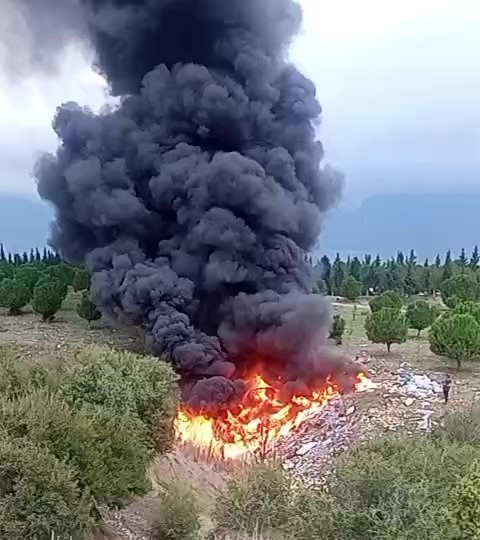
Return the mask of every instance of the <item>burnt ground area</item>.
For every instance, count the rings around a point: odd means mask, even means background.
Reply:
[[[346,319],[347,327],[341,350],[352,359],[358,356],[361,363],[369,370],[376,388],[369,392],[352,394],[335,400],[322,411],[306,420],[299,429],[278,443],[272,452],[283,465],[308,484],[321,485],[332,466],[337,455],[347,448],[369,438],[384,433],[409,432],[427,432],[440,422],[446,411],[458,408],[467,408],[480,399],[480,366],[471,363],[458,373],[453,365],[430,353],[426,332],[418,339],[413,332],[406,343],[392,346],[392,352],[388,355],[384,346],[369,343],[362,328],[369,307],[361,304],[355,309],[351,304],[335,303],[335,309]],[[15,348],[19,360],[45,361],[52,358],[66,361],[80,347],[90,344],[104,344],[115,348],[143,352],[143,341],[139,331],[121,328],[106,320],[96,321],[91,329],[74,311],[77,295],[70,294],[54,323],[44,323],[28,307],[23,315],[12,317],[0,311],[0,344]],[[203,461],[180,449],[170,455],[160,458],[152,465],[150,473],[154,489],[148,497],[135,501],[125,510],[105,517],[106,525],[105,534],[98,537],[123,540],[150,540],[152,528],[160,512],[157,495],[163,481],[170,479],[188,482],[199,496],[207,529],[213,498],[230,474],[231,468]],[[453,378],[451,402],[445,407],[438,385],[447,371]]]

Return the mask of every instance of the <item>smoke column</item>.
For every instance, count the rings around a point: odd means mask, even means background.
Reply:
[[[127,324],[143,327],[148,351],[169,356],[184,380],[185,399],[195,406],[221,406],[244,393],[243,375],[261,358],[267,376],[308,384],[342,366],[330,351],[324,350],[331,319],[331,308],[319,295],[311,295],[311,269],[305,256],[318,240],[323,215],[339,197],[341,181],[333,169],[321,168],[322,146],[315,139],[315,126],[321,112],[313,83],[286,61],[287,47],[301,25],[301,8],[292,0],[84,0],[80,2],[87,32],[85,38],[96,53],[96,67],[106,78],[114,95],[121,96],[121,106],[98,115],[72,102],[60,107],[52,124],[61,142],[55,156],[45,155],[36,166],[40,197],[52,203],[56,211],[51,243],[71,262],[85,261],[94,274],[91,294],[104,312]]]

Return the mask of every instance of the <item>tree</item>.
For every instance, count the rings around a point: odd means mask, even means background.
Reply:
[[[395,291],[389,290],[378,296],[372,298],[369,302],[369,306],[372,312],[377,312],[384,308],[388,308],[401,309],[403,305],[402,297]]]
[[[403,252],[399,251],[397,253],[396,259],[396,263],[399,265],[403,265],[405,261],[405,258]]]
[[[89,327],[91,327],[91,322],[101,319],[101,314],[94,303],[90,300],[88,293],[84,291],[81,299],[77,306],[77,314],[82,318],[88,321]]]
[[[462,247],[461,252],[458,260],[458,264],[460,268],[462,273],[465,272],[466,269],[468,264],[468,261],[464,247],[463,249]]]
[[[321,279],[325,282],[326,288],[326,293],[330,295],[333,294],[332,285],[332,266],[329,258],[327,255],[323,255],[320,261],[321,267],[321,271],[320,275]]]
[[[429,327],[434,321],[436,316],[436,312],[435,308],[425,301],[419,300],[407,306],[406,313],[406,317],[409,327],[418,331],[418,338],[420,335],[422,330]]]
[[[442,273],[442,281],[444,281],[450,278],[453,274],[451,258],[451,252],[449,249],[446,254],[445,260]]]
[[[313,286],[313,290],[311,291],[315,294],[319,294],[323,295],[327,294],[327,289],[326,284],[324,280],[320,279]]]
[[[350,301],[355,302],[361,294],[361,283],[357,279],[352,276],[348,276],[344,281],[342,285],[342,295]]]
[[[479,250],[478,245],[475,245],[474,249],[471,256],[469,264],[470,269],[474,270],[474,271],[478,269],[478,267],[480,260]]]
[[[6,259],[3,243],[1,243],[0,246],[0,261],[5,261]]]
[[[358,257],[354,257],[351,261],[351,263],[349,269],[349,274],[353,277],[358,281],[360,280],[361,269],[362,265]]]
[[[442,299],[446,306],[452,308],[459,302],[472,301],[478,300],[480,296],[480,287],[474,275],[468,274],[457,274],[442,282],[441,289]]]
[[[402,343],[406,341],[408,332],[405,316],[399,309],[391,308],[383,308],[378,311],[372,312],[366,317],[365,328],[368,339],[374,343],[382,343],[386,344],[389,353],[393,343]]]
[[[54,278],[44,279],[40,280],[35,287],[32,300],[32,306],[34,310],[42,316],[43,321],[48,322],[53,321],[55,315],[60,309],[65,298],[66,294],[65,285],[59,280]]]
[[[40,276],[40,274],[37,269],[30,265],[24,265],[15,270],[15,278],[24,282],[28,287],[32,294],[34,289],[34,288]]]
[[[411,248],[408,259],[407,261],[410,266],[415,266],[417,261],[417,257],[414,250],[412,249]]]
[[[77,269],[74,276],[72,286],[73,284],[73,289],[77,292],[89,289],[90,285],[91,277],[89,273],[86,269]]]
[[[334,294],[340,294],[342,285],[345,277],[344,263],[340,260],[340,255],[337,253],[332,269],[332,273],[333,289]]]
[[[438,318],[432,325],[429,335],[430,348],[433,353],[456,361],[458,369],[461,369],[463,361],[470,361],[478,357],[480,352],[480,325],[473,316],[467,313],[462,314],[456,313],[447,313]]]
[[[414,267],[412,264],[408,263],[405,277],[404,282],[404,291],[406,295],[410,296],[416,293],[418,288],[415,277],[414,272]]]
[[[0,284],[0,306],[9,309],[11,315],[17,315],[21,313],[21,309],[27,305],[31,297],[31,292],[27,284],[21,280],[13,279],[4,279]]]
[[[333,323],[332,328],[328,337],[335,340],[336,345],[341,345],[342,343],[343,335],[345,330],[346,324],[345,320],[338,314],[336,314],[333,319]]]

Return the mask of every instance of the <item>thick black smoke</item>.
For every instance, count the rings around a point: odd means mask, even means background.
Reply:
[[[52,242],[69,261],[85,261],[94,273],[92,293],[103,311],[126,323],[144,327],[148,349],[158,354],[168,353],[183,376],[188,400],[195,405],[226,403],[245,390],[241,379],[254,362],[262,361],[268,376],[310,382],[339,367],[331,352],[323,350],[331,321],[330,306],[317,295],[311,295],[311,268],[304,258],[319,236],[323,214],[338,198],[341,183],[335,171],[319,166],[324,152],[315,138],[315,124],[321,111],[312,82],[284,60],[288,45],[300,26],[301,8],[292,0],[82,0],[83,14],[88,24],[88,37],[96,52],[96,66],[107,78],[114,94],[124,96],[117,110],[97,115],[71,102],[59,108],[53,124],[61,142],[56,156],[45,156],[37,166],[38,190],[57,209]]]

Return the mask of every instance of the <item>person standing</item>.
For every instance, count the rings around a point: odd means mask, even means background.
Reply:
[[[450,393],[451,387],[452,382],[450,374],[446,374],[442,384],[442,387],[444,399],[445,404],[447,404],[449,400]]]

